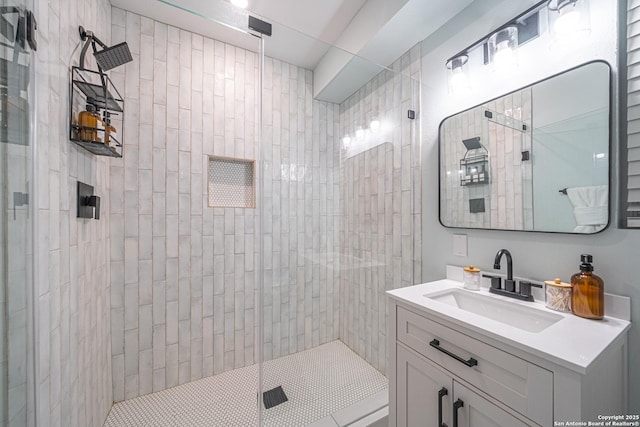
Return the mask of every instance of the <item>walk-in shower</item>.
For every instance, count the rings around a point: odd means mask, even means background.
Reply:
[[[204,419],[211,425],[307,425],[322,419],[340,418],[347,407],[362,402],[358,417],[382,409],[386,398],[386,290],[415,283],[419,278],[418,130],[414,114],[418,107],[417,52],[410,52],[385,68],[272,21],[273,37],[284,36],[334,56],[349,57],[347,69],[370,73],[360,85],[337,84],[318,94],[312,71],[269,55],[270,38],[248,29],[248,14],[221,1],[189,12],[236,28],[248,49],[115,8],[112,17],[112,39],[127,39],[135,61],[109,74],[117,86],[139,86],[140,117],[127,117],[127,125],[139,130],[136,153],[126,143],[119,171],[125,176],[137,176],[137,186],[120,179],[112,182],[111,197],[123,200],[122,222],[111,224],[112,245],[121,248],[122,259],[111,257],[112,268],[124,268],[124,284],[112,301],[114,400],[124,402],[113,407],[107,425],[146,420],[135,416],[155,416],[151,422]],[[212,192],[255,194],[255,206],[212,203]],[[137,243],[139,251],[130,260],[127,249]],[[157,410],[141,409],[155,401]],[[137,231],[127,221],[138,218]],[[149,194],[143,194],[147,179],[151,185]]]
[[[189,2],[150,1],[166,15],[197,16],[201,26],[173,25],[135,10],[124,10],[115,0],[90,2],[65,16],[73,8],[63,1],[64,11],[42,1],[47,33],[39,40],[38,72],[31,75],[41,100],[24,123],[35,122],[44,139],[23,132],[24,141],[35,141],[35,159],[30,158],[30,144],[0,144],[2,206],[0,319],[18,320],[22,333],[2,322],[0,409],[8,425],[34,425],[36,414],[64,425],[99,425],[114,401],[106,426],[149,425],[298,426],[321,422],[345,425],[369,415],[371,421],[384,417],[387,397],[386,290],[420,282],[419,155],[419,46],[389,65],[377,63],[273,21],[271,37],[249,28],[249,14],[223,1]],[[93,32],[86,33],[85,55],[93,68],[95,59],[125,102],[122,157],[99,157],[68,141],[69,70],[77,66],[78,24],[96,31],[101,40],[90,53]],[[90,184],[101,199],[100,219],[79,219],[74,216],[77,180]],[[342,71],[319,83],[313,70],[322,58],[343,62]],[[297,58],[273,47],[276,37],[304,47],[320,59]],[[36,216],[30,211],[33,183],[45,186],[38,199]],[[228,38],[207,33],[209,25],[220,29]],[[22,374],[23,385],[10,378],[13,372]],[[14,359],[29,365],[13,370]],[[38,164],[34,178],[30,163]]]

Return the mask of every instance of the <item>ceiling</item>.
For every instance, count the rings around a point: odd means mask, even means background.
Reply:
[[[273,24],[273,35],[265,39],[265,55],[314,71],[314,97],[327,101],[340,103],[414,45],[435,31],[474,1],[472,0],[249,0],[248,10],[238,9],[225,0],[111,0],[111,5],[250,50],[257,51],[260,44],[247,27],[248,13]]]

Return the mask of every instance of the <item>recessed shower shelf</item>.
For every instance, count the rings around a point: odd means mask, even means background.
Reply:
[[[96,155],[122,158],[123,146],[123,140],[116,135],[123,135],[124,129],[124,102],[123,98],[108,76],[105,73],[73,66],[71,70],[70,95],[70,132],[69,137],[72,142]],[[81,112],[85,109],[88,104],[93,107],[102,120],[108,119],[117,132],[107,132],[102,126],[94,127],[81,126],[79,117]]]

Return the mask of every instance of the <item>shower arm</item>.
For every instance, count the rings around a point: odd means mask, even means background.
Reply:
[[[81,70],[85,70],[85,60],[86,52],[91,44],[94,55],[97,52],[96,43],[100,45],[104,49],[109,47],[99,39],[91,31],[87,31],[80,25],[79,30],[81,40],[85,42],[80,54],[79,67]],[[103,89],[103,95],[106,109],[107,103],[107,85],[106,76],[99,64],[96,64],[98,68],[99,73]]]
[[[88,49],[89,45],[91,45],[95,54],[97,51],[95,44],[98,43],[104,50],[109,47],[99,39],[91,31],[87,31],[80,25],[79,30],[81,40],[86,42],[83,47],[81,51],[79,64],[79,68],[85,70],[84,65],[86,53]]]

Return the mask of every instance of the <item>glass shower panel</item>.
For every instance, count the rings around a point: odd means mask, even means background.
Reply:
[[[3,0],[0,10],[0,165],[0,424],[7,426],[35,425],[35,417],[33,353],[33,290],[32,257],[33,215],[29,204],[33,200],[32,181],[32,158],[33,84],[32,50],[27,41],[19,36],[25,31],[33,1],[21,0]]]
[[[256,345],[259,330],[258,277],[259,224],[260,201],[256,191],[261,180],[260,145],[260,112],[262,39],[248,33],[248,13],[231,5],[228,1],[175,1],[158,0],[158,8],[178,8],[170,13],[192,15],[207,20],[197,28],[170,29],[190,51],[180,65],[180,78],[174,90],[179,96],[179,119],[173,126],[180,139],[178,173],[187,175],[185,186],[180,179],[178,215],[181,225],[166,223],[180,230],[167,230],[167,234],[178,235],[172,242],[167,238],[167,251],[177,255],[180,265],[177,292],[170,296],[167,289],[167,318],[180,318],[171,338],[167,333],[167,346],[177,347],[180,370],[179,384],[210,378],[206,420],[210,425],[257,425],[260,419],[258,402],[260,347]],[[230,201],[230,193],[241,194],[244,207]],[[173,69],[178,58],[167,56],[167,68]],[[167,204],[172,195],[167,187]],[[190,17],[183,22],[198,22]],[[174,143],[168,136],[167,146]]]
[[[368,400],[366,407],[380,409],[376,402],[385,401],[387,392],[386,365],[387,356],[386,335],[387,305],[385,291],[420,282],[419,143],[417,123],[419,50],[413,49],[388,67],[384,67],[277,23],[273,23],[273,37],[265,39],[265,57],[263,92],[263,189],[260,193],[262,252],[261,288],[263,341],[262,421],[264,426],[307,425],[326,417],[344,417],[348,407]],[[309,52],[323,51],[323,58],[331,58],[343,64],[335,79],[319,88],[322,77],[307,69],[269,56],[271,40],[283,34],[287,38],[307,47]],[[315,62],[310,68],[320,70]]]

